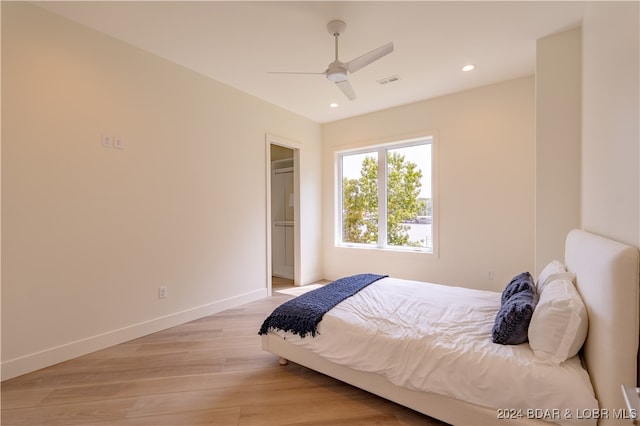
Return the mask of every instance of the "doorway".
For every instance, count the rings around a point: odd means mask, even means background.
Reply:
[[[299,176],[298,171],[299,147],[294,143],[267,134],[267,262],[267,278],[268,294],[275,288],[292,287],[299,284],[300,279],[299,216]]]
[[[272,262],[272,285],[294,284],[295,274],[294,231],[295,227],[294,210],[295,202],[294,187],[294,162],[292,149],[272,144],[270,148],[271,152],[271,232],[272,240],[271,244]]]

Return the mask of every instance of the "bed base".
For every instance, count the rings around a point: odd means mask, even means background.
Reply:
[[[300,347],[290,344],[277,335],[268,334],[262,336],[262,349],[280,356],[280,365],[286,365],[287,361],[296,363],[394,402],[450,424],[459,425],[494,426],[498,424],[539,425],[549,425],[548,423],[535,418],[527,418],[526,413],[520,418],[498,420],[500,412],[437,394],[415,391],[396,386],[380,375],[355,370],[336,364]],[[513,407],[503,407],[508,409]]]

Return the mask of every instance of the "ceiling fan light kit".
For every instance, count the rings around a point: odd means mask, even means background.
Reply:
[[[329,64],[326,70],[322,73],[292,72],[275,72],[279,74],[324,74],[328,80],[333,81],[348,99],[353,100],[357,97],[349,82],[348,77],[349,73],[353,73],[360,69],[385,56],[393,51],[393,43],[390,42],[364,54],[346,63],[341,62],[338,57],[338,40],[340,36],[346,30],[346,22],[339,20],[332,20],[327,25],[327,29],[332,36],[334,36],[335,42],[335,60]]]

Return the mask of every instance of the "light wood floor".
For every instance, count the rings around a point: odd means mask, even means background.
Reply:
[[[260,341],[257,331],[263,320],[275,307],[291,297],[274,292],[274,296],[137,339],[3,382],[1,387],[2,425],[173,425],[177,426],[216,425],[266,425],[444,425],[437,421],[293,363],[280,367],[277,357],[261,350]]]

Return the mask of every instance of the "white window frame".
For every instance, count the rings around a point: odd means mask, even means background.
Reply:
[[[336,185],[335,190],[336,197],[335,246],[347,248],[370,249],[420,253],[437,256],[438,227],[437,210],[438,205],[437,184],[437,138],[435,132],[430,132],[421,136],[400,140],[396,140],[361,146],[362,147],[340,150],[335,152]],[[431,144],[431,190],[432,212],[432,248],[388,245],[387,220],[387,152],[393,149],[422,145]],[[377,152],[378,162],[378,240],[377,244],[371,244],[343,242],[343,180],[342,159],[346,156]]]

